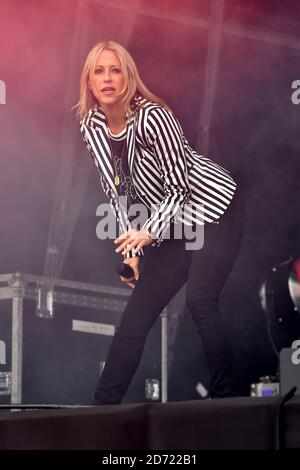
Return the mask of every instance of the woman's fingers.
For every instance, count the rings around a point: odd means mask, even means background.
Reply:
[[[122,282],[126,283],[129,286],[133,288],[135,287],[135,285],[133,281],[136,279],[134,277],[129,279],[127,278],[123,278],[125,277],[120,276]]]
[[[136,247],[132,250],[134,253],[141,249],[144,245],[141,241]]]
[[[132,250],[133,251],[135,252],[148,245],[149,244],[149,240],[143,239],[135,239],[137,240],[133,240],[122,252],[123,255]]]
[[[129,232],[124,232],[124,233],[114,240],[115,245],[117,243],[123,242],[122,241],[126,240],[129,235]]]
[[[128,244],[134,242],[134,239],[130,238],[132,237],[127,237],[125,241],[123,241],[115,251],[115,252],[119,253],[121,250],[125,249]],[[130,249],[128,246],[128,250]]]
[[[138,233],[138,230],[132,229],[129,231],[125,232],[119,237],[114,240],[114,244],[121,243],[117,249],[114,251],[118,252],[122,250],[127,244],[131,242],[135,239],[136,233]]]
[[[128,245],[127,246],[122,252],[122,256],[123,255],[134,249],[138,243],[138,241],[137,240],[133,240],[133,242]]]
[[[137,280],[138,280],[139,276],[139,270],[135,267],[133,267],[134,275],[134,279]]]
[[[125,264],[129,265],[132,269],[134,273],[134,276],[135,280],[138,280],[139,276],[139,257],[134,257],[130,258],[126,258],[123,262]]]
[[[133,249],[137,250],[148,244],[152,243],[152,241],[147,234],[147,231],[143,230],[137,230],[133,229],[127,232],[126,232],[121,236],[114,241],[114,243],[121,243],[115,251],[118,253],[122,251],[123,255],[127,253]]]

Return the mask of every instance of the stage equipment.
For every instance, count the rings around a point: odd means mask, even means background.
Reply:
[[[292,257],[280,263],[270,269],[261,285],[260,292],[259,291],[261,305],[266,315],[269,338],[275,353],[278,356],[280,350],[285,347],[291,347],[294,340],[300,338],[300,257]]]
[[[128,288],[108,286],[51,278],[17,272],[0,275],[0,395],[12,404],[32,403],[79,404],[90,403],[97,379],[102,372],[111,339],[115,332],[132,291]],[[145,350],[141,361],[141,365],[127,393],[128,402],[145,399],[145,380],[151,377],[151,381],[147,383],[147,397],[156,400],[160,392],[162,402],[167,402],[167,307],[161,314],[161,323],[155,331],[155,344],[151,343],[151,331],[147,341],[151,346],[151,358]],[[158,379],[161,388],[158,393]]]

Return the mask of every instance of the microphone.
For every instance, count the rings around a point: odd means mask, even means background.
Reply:
[[[128,264],[120,263],[117,267],[116,269],[119,275],[127,279],[134,277],[134,272],[133,270]]]

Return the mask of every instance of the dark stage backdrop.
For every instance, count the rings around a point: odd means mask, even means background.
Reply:
[[[97,1],[81,0],[0,0],[0,79],[6,90],[0,105],[0,172],[1,184],[0,211],[0,273],[18,271],[43,274],[46,258],[54,254],[63,260],[57,273],[63,278],[118,286],[112,242],[96,239],[96,206],[105,201],[94,166],[81,139],[75,113],[71,108],[77,102],[81,69],[87,53],[94,44],[105,39],[115,39],[128,48],[137,63],[141,76],[149,88],[168,102],[179,119],[190,144],[233,172],[237,179],[247,205],[248,224],[241,252],[222,294],[222,309],[230,347],[235,363],[235,373],[241,393],[249,395],[249,385],[262,375],[276,372],[277,360],[272,350],[258,296],[260,284],[270,267],[300,252],[299,184],[300,152],[299,130],[300,106],[292,102],[292,82],[300,78],[300,3],[296,0],[243,1],[239,0],[212,1],[208,0]],[[178,329],[171,371],[173,399],[195,398],[195,383],[207,380],[200,343],[188,318]],[[62,219],[63,229],[55,231],[55,222],[59,228]]]

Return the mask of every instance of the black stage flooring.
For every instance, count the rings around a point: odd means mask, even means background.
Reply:
[[[300,449],[300,396],[295,396],[287,401],[285,397],[246,397],[166,403],[150,403],[93,407],[58,407],[38,409],[7,409],[1,406],[0,415],[0,450],[20,450],[24,449],[43,450],[178,450],[227,449]]]

